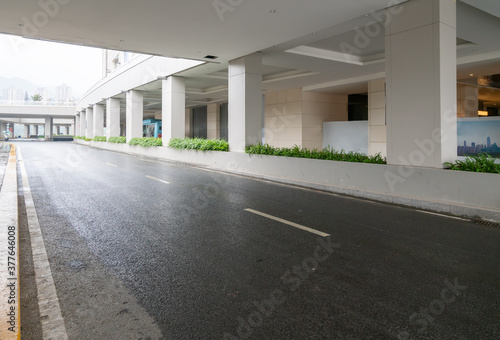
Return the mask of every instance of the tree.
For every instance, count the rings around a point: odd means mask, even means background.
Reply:
[[[42,101],[43,97],[39,94],[34,94],[36,95],[31,96],[32,100],[36,102],[38,102]]]

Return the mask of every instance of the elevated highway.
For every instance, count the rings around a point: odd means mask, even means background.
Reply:
[[[9,128],[16,124],[24,125],[22,136],[27,138],[31,135],[39,135],[39,126],[44,126],[45,136],[51,137],[53,133],[53,127],[61,128],[65,128],[64,134],[69,134],[70,128],[74,126],[75,106],[65,105],[44,105],[44,103],[39,105],[14,104],[10,105],[0,105],[0,138],[4,138],[3,131],[7,131],[9,123]]]

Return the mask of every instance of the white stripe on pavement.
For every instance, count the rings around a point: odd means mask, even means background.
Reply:
[[[144,176],[147,178],[160,182],[165,184],[169,184],[171,183],[166,181],[150,176]]]
[[[106,165],[114,167],[118,167],[119,166],[109,163],[105,163]]]
[[[448,215],[444,214],[437,213],[426,211],[420,210],[416,210],[422,213],[428,214],[431,215],[439,216],[452,219],[460,220],[464,221],[468,221],[470,220],[458,217]]]
[[[318,235],[322,237],[327,237],[331,235],[305,226],[292,222],[283,219],[264,213],[251,209],[244,209],[245,211],[265,217],[274,220],[291,226],[311,233]]]
[[[39,310],[43,336],[44,340],[52,339],[67,340],[68,338],[55,287],[40,227],[36,210],[30,188],[26,169],[19,150],[18,151],[18,156],[22,177],[23,189],[32,249],[35,278],[37,289]]]

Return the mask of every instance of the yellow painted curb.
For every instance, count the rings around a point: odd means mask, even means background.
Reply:
[[[17,162],[15,145],[11,144],[11,148],[0,194],[0,339],[4,340],[21,339],[20,328],[20,309],[19,249],[18,201],[17,200]]]

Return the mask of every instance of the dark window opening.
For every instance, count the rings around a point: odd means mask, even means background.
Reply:
[[[368,94],[355,94],[348,96],[348,121],[368,121]]]

